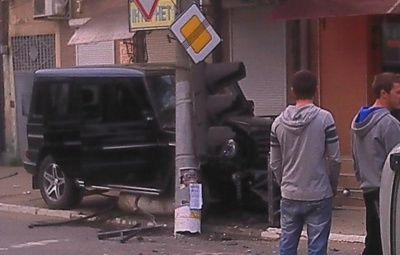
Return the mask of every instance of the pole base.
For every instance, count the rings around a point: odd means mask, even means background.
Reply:
[[[176,208],[175,211],[174,232],[174,234],[189,233],[193,234],[197,233],[201,233],[201,211],[199,210],[190,210],[189,206],[181,206],[183,207]]]

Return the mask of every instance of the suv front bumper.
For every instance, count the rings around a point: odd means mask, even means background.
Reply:
[[[27,160],[23,162],[24,169],[29,173],[33,175],[35,175],[37,171],[36,163],[32,162],[28,160]]]

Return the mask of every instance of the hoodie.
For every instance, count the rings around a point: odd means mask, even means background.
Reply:
[[[379,189],[380,185],[382,169],[387,156],[390,152],[400,141],[400,124],[396,118],[394,118],[386,108],[379,108],[375,107],[371,108],[363,107],[354,118],[351,125],[352,151],[354,171],[357,179],[360,184],[360,188],[365,192]]]
[[[333,117],[329,112],[318,107],[313,104],[309,104],[304,106],[289,106],[277,117],[272,126],[271,137],[270,168],[274,173],[279,184],[280,184],[282,197],[287,199],[303,201],[316,201],[332,197],[336,191],[341,166],[339,144],[335,123]]]

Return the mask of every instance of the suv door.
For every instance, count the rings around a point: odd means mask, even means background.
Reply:
[[[83,79],[80,85],[81,114],[82,124],[81,134],[82,146],[82,167],[86,180],[94,184],[110,184],[128,185],[142,187],[149,187],[148,182],[153,181],[154,171],[150,166],[151,158],[157,158],[159,144],[157,135],[157,127],[142,113],[151,112],[150,105],[145,95],[139,92],[144,85],[141,78],[101,78]],[[159,192],[154,188],[153,192]]]
[[[27,126],[27,132],[29,148],[28,155],[35,163],[39,158],[39,152],[46,151],[56,159],[58,163],[63,165],[68,171],[73,168],[74,162],[79,162],[79,121],[77,117],[77,105],[71,102],[74,89],[73,83],[70,79],[60,78],[42,78],[36,80],[31,105],[31,111]]]

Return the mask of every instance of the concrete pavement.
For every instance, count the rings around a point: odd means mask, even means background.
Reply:
[[[64,218],[68,219],[80,217],[96,212],[107,207],[110,203],[107,198],[100,196],[85,197],[80,207],[73,211],[61,210],[54,210],[48,209],[42,199],[38,190],[32,190],[31,185],[31,178],[22,167],[0,167],[0,211],[13,212]],[[361,209],[347,209],[335,208],[333,215],[333,222],[330,240],[344,242],[363,242],[365,231],[365,210]],[[258,226],[259,229],[252,232],[260,235],[266,239],[275,239],[279,238],[279,229],[266,229],[268,226]],[[121,224],[134,224],[134,218],[130,217],[125,218],[119,217],[112,220],[113,222]]]
[[[82,224],[65,227],[38,228],[28,229],[27,225],[31,223],[32,219],[49,221],[52,217],[34,216],[18,213],[8,213],[0,212],[0,228],[7,231],[0,237],[0,254],[15,255],[51,255],[58,253],[65,255],[73,255],[77,254],[84,255],[102,254],[117,255],[147,255],[151,254],[170,255],[268,255],[277,254],[278,246],[277,242],[268,241],[236,235],[227,235],[220,239],[208,239],[209,233],[205,232],[199,236],[187,236],[176,238],[171,234],[170,230],[163,230],[142,233],[121,245],[119,237],[102,241],[97,238],[98,231],[107,231],[109,227],[102,224]],[[329,244],[327,255],[348,255],[361,254],[363,244],[343,243],[336,242]],[[307,254],[307,241],[300,241],[298,254]]]

